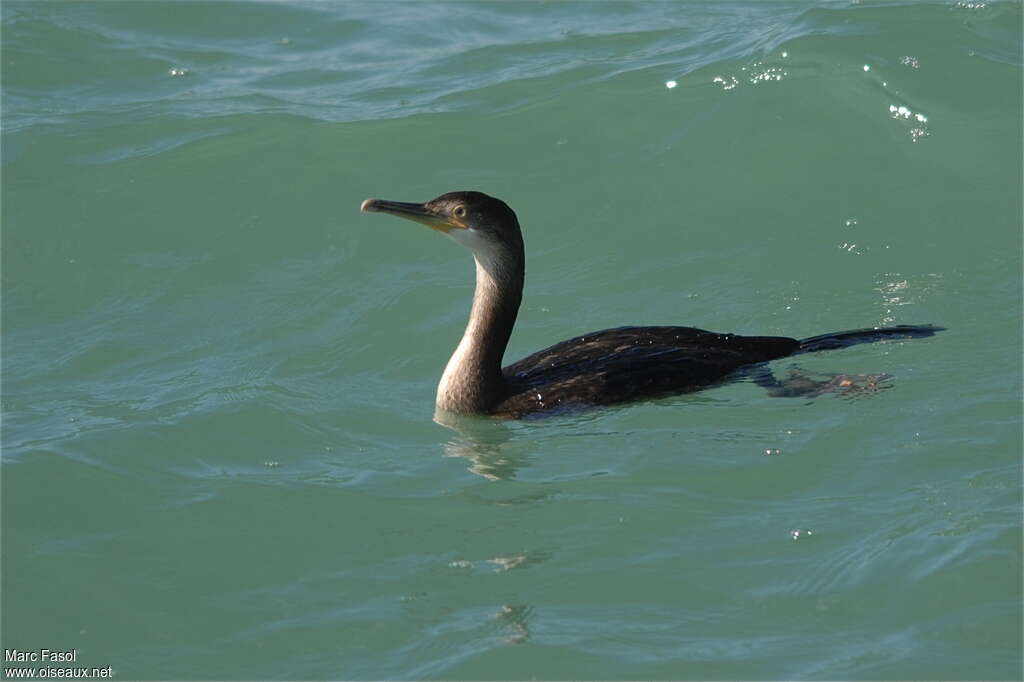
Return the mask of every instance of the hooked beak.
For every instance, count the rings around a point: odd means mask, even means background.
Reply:
[[[424,204],[399,202],[376,199],[367,199],[361,203],[361,212],[380,212],[415,221],[423,224],[439,232],[446,233],[453,229],[465,229],[466,226],[456,221],[450,216],[439,214]]]

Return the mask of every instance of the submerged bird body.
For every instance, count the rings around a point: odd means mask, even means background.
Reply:
[[[786,337],[741,336],[673,326],[622,327],[585,334],[556,344],[502,368],[501,363],[519,310],[525,273],[523,242],[517,216],[504,202],[478,192],[452,192],[420,205],[371,199],[363,201],[362,211],[383,212],[418,221],[449,235],[472,251],[476,264],[476,288],[468,325],[442,376],[435,403],[439,411],[467,414],[482,414],[518,418],[537,413],[596,405],[605,405],[694,391],[719,383],[744,368],[799,353],[826,350],[882,339],[930,336],[942,328],[926,325],[854,330],[822,335],[801,341]]]

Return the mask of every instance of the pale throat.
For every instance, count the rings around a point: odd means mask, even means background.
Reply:
[[[487,240],[469,231],[453,231],[451,236],[473,251],[476,268],[476,285],[470,316],[462,338],[448,362],[437,388],[436,407],[441,410],[460,413],[478,413],[488,411],[505,396],[507,385],[501,371],[502,358],[514,325],[521,298],[523,282],[523,271],[521,259],[500,245]]]

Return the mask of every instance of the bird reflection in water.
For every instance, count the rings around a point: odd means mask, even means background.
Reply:
[[[515,478],[518,470],[528,465],[531,458],[528,454],[512,452],[508,444],[512,438],[512,434],[507,426],[500,421],[440,411],[435,414],[435,422],[452,430],[457,434],[446,442],[443,447],[445,456],[463,458],[468,461],[468,470],[489,480],[510,480]]]
[[[498,621],[509,633],[508,642],[515,644],[526,643],[530,638],[528,623],[534,609],[527,605],[503,605],[495,617]]]

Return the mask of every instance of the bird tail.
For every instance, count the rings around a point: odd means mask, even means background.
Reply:
[[[799,341],[799,347],[796,353],[805,353],[839,349],[858,344],[891,339],[906,339],[932,337],[937,332],[945,330],[944,327],[932,325],[900,325],[890,327],[868,328],[829,333],[807,338]]]

